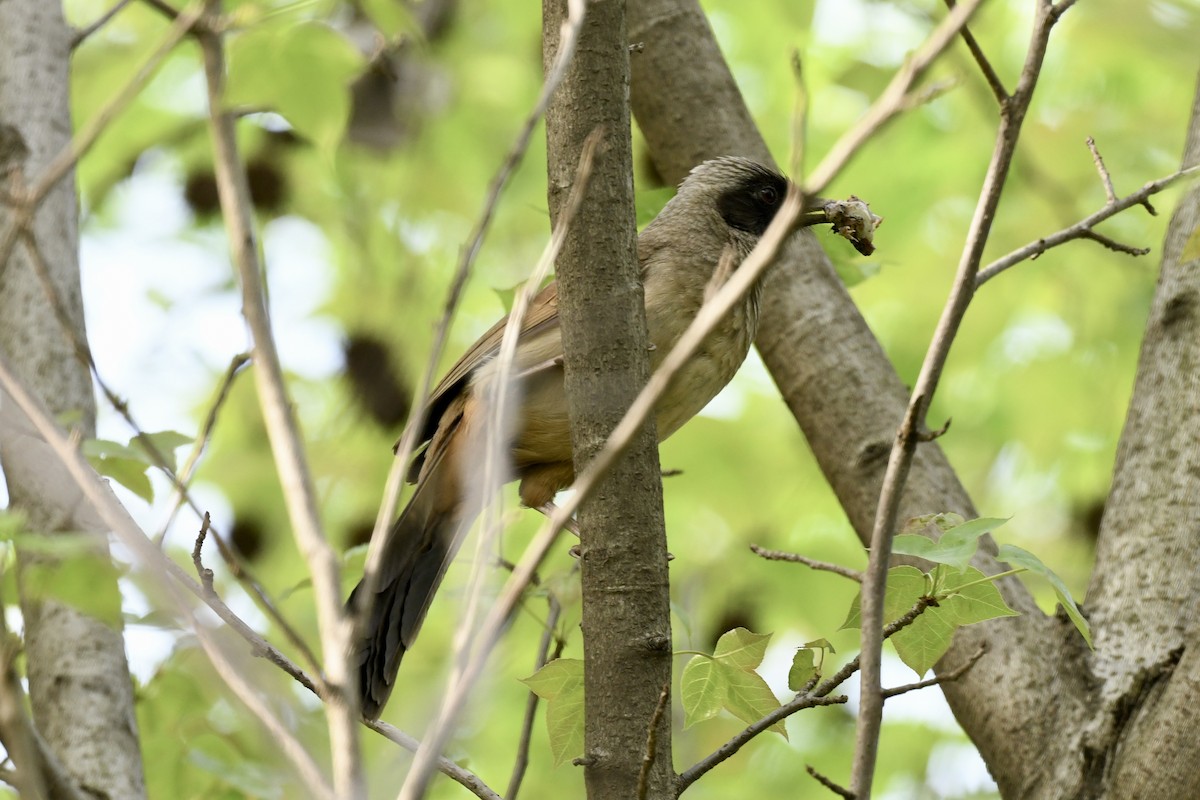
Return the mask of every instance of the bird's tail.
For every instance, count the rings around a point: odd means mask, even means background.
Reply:
[[[446,503],[447,490],[455,489],[453,477],[445,474],[450,464],[438,464],[418,485],[414,495],[390,531],[374,595],[366,600],[367,614],[360,638],[353,644],[352,667],[357,664],[362,711],[367,718],[377,718],[391,693],[402,657],[412,645],[447,569],[461,543],[464,528],[459,499],[454,496]],[[354,609],[362,582],[350,594],[348,606]]]

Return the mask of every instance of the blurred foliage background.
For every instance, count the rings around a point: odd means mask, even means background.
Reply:
[[[391,455],[425,362],[450,276],[487,188],[541,86],[540,8],[512,0],[428,0],[416,7],[387,0],[226,3],[238,26],[229,43],[230,102],[248,110],[239,127],[263,233],[274,318],[330,535],[347,556],[347,589],[356,581]],[[1111,236],[1156,250],[1139,260],[1084,242],[1061,248],[986,285],[966,318],[929,420],[955,422],[942,443],[983,515],[1013,517],[997,536],[1033,550],[1083,594],[1173,194],[1165,194],[1157,218],[1136,209],[1107,224]],[[99,366],[146,430],[196,432],[229,359],[248,347],[213,186],[199,51],[185,43],[79,166],[86,317]],[[664,468],[683,470],[665,483],[677,649],[709,649],[722,632],[738,625],[775,634],[763,672],[781,697],[794,646],[823,635],[838,647],[837,663],[855,653],[858,631],[838,631],[855,588],[842,578],[753,557],[750,542],[860,567],[866,558],[763,367],[753,355],[731,387],[661,449]],[[1083,140],[1094,136],[1121,193],[1177,169],[1196,74],[1200,8],[1198,0],[1083,0],[1058,26],[988,253],[993,258],[1100,208],[1105,194]],[[842,240],[825,239],[861,310],[905,379],[914,378],[946,294],[992,144],[997,109],[977,69],[960,43],[934,72],[955,88],[908,114],[868,145],[829,191],[865,197],[886,220],[871,260],[852,256]],[[789,58],[800,49],[811,101],[806,157],[810,166],[868,105],[945,9],[935,0],[704,0],[704,8],[776,160],[789,164],[795,88]],[[225,691],[191,641],[164,624],[130,578],[124,601],[151,797],[304,797],[259,727]],[[250,378],[237,379],[198,474],[197,496],[302,634],[316,642],[311,593],[291,538]],[[934,690],[889,701],[876,786],[881,798],[993,797],[984,766]],[[829,796],[803,772],[806,763],[839,780],[850,773],[854,705],[805,711],[787,721],[790,740],[766,735],[688,790],[691,798]],[[443,367],[501,314],[548,238],[543,140],[539,132],[506,193],[459,312]],[[547,602],[535,593],[493,660],[449,753],[502,792],[508,783],[534,652]],[[145,4],[133,3],[75,51],[72,76],[77,126],[109,100],[154,46],[168,23]],[[475,554],[468,543],[403,670],[385,719],[419,737],[443,687],[461,589]],[[1024,57],[1033,3],[1027,0],[992,0],[971,26],[1009,87]],[[324,752],[324,723],[315,701],[281,674],[247,657],[244,667],[315,752]],[[581,770],[552,766],[540,718],[523,798],[582,797]],[[674,758],[681,771],[742,727],[728,715],[684,730],[678,707]],[[566,656],[581,656],[577,591],[564,544],[542,576],[565,601]],[[373,796],[392,797],[410,756],[365,732]],[[287,652],[285,643],[211,555],[222,596]],[[635,172],[643,223],[669,198],[639,146]],[[154,504],[124,495],[149,531],[163,523],[169,491],[156,475]],[[167,533],[166,548],[186,562],[199,522],[185,514]],[[538,521],[509,498],[515,521],[502,549],[512,559]],[[66,0],[69,20],[82,28],[112,6],[111,0]],[[126,441],[132,432],[106,409],[100,436]],[[893,659],[884,680],[898,685],[916,679]],[[432,797],[467,798],[459,786],[440,778]]]

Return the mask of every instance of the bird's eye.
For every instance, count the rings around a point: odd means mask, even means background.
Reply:
[[[772,206],[776,204],[778,200],[778,194],[775,188],[772,186],[766,185],[758,189],[758,199],[763,203],[767,205]]]

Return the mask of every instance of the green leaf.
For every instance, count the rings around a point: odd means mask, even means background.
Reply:
[[[727,682],[725,708],[737,717],[748,724],[758,721],[767,714],[779,708],[780,704],[762,677],[753,671],[736,669],[718,661],[717,668],[722,671]],[[777,732],[787,739],[787,735],[783,722],[781,721],[771,726],[770,730]]]
[[[793,662],[788,674],[788,686],[791,691],[796,692],[803,690],[810,680],[818,674],[814,661],[814,651],[806,648],[801,648],[796,651]]]
[[[120,458],[140,461],[148,465],[152,464],[144,449],[133,447],[113,441],[98,439],[90,439],[84,441],[81,449],[85,457],[94,464],[98,459],[111,458]]]
[[[977,550],[979,537],[1005,523],[1008,519],[990,518],[979,518],[947,528],[937,541],[922,535],[914,534],[900,534],[895,537],[893,544],[893,553],[913,556],[954,567],[961,570],[967,566]],[[937,524],[937,520],[930,520],[932,524]]]
[[[27,595],[39,599],[57,601],[73,607],[114,628],[118,627],[122,621],[120,593],[116,582],[121,572],[111,560],[103,541],[94,536],[87,537],[73,536],[70,549],[61,549],[56,556],[45,556],[27,559],[22,573],[22,586]],[[26,540],[59,538],[58,535],[21,537]]]
[[[885,625],[905,615],[927,591],[928,583],[925,573],[907,564],[891,568],[888,572],[883,619]],[[860,628],[861,624],[861,590],[853,600],[847,617],[840,629]]]
[[[956,626],[944,615],[939,615],[936,607],[929,607],[910,624],[896,633],[889,639],[901,660],[920,676],[924,675],[948,649]]]
[[[759,666],[765,654],[766,647],[772,634],[756,634],[740,627],[727,632],[720,637],[714,651],[714,658],[732,667],[743,670],[753,670]]]
[[[115,457],[93,458],[88,459],[95,470],[100,474],[112,479],[149,503],[153,501],[153,489],[147,473],[149,467],[143,457],[136,459],[131,459]]]
[[[685,713],[685,728],[691,727],[695,723],[709,719],[717,715],[726,702],[728,684],[725,673],[714,659],[704,656],[696,656],[690,660],[685,667],[681,677],[680,688],[681,700]]]
[[[834,646],[825,637],[807,642],[798,649],[793,659],[793,664],[789,672],[788,683],[791,690],[795,692],[801,691],[813,677],[821,674],[825,652],[836,653]],[[819,654],[821,659],[816,659]]]
[[[584,698],[582,677],[576,690],[551,702],[547,702],[546,720],[551,750],[555,766],[582,755],[584,750]]]
[[[968,568],[963,573],[947,576],[939,593],[939,605],[936,610],[940,614],[949,615],[957,626],[972,624],[1003,616],[1016,616],[1020,615],[1006,604],[994,582],[987,579],[988,577],[975,568]]]
[[[559,658],[548,663],[531,676],[520,680],[532,691],[544,700],[550,701],[558,698],[582,685],[583,677],[583,660]]]
[[[1017,566],[1023,567],[1046,578],[1055,591],[1058,601],[1089,647],[1093,648],[1089,622],[1084,618],[1065,583],[1035,555],[1015,545],[1006,544],[999,547],[997,556],[998,560]]]
[[[910,624],[889,638],[902,661],[920,676],[925,674],[949,648],[955,630],[959,627],[998,617],[1018,615],[1003,600],[995,584],[976,568],[968,567],[962,572],[945,575],[937,595],[937,606],[930,606]]]
[[[530,677],[522,680],[530,689],[547,702],[546,719],[552,755],[556,767],[571,758],[583,754],[584,704],[583,661],[578,659],[557,659],[548,663]]]
[[[173,471],[177,471],[177,464],[175,456],[175,450],[192,442],[193,438],[175,431],[167,430],[158,432],[138,434],[130,442],[130,449],[136,448],[142,450],[148,463],[156,466],[156,460],[152,453],[155,449],[166,461],[167,466]]]

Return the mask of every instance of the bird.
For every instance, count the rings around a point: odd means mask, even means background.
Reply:
[[[348,606],[366,608],[360,636],[351,645],[351,668],[358,671],[362,713],[369,719],[377,719],[393,690],[402,658],[411,647],[445,573],[479,510],[468,468],[479,462],[489,398],[498,376],[497,355],[507,316],[482,335],[454,364],[429,397],[420,441],[426,445],[413,459],[407,477],[417,487],[388,534],[373,596],[359,599],[362,582],[352,592]],[[790,182],[776,170],[745,157],[725,156],[703,162],[689,172],[673,197],[637,237],[652,371],[673,347],[702,306],[717,269],[735,269],[750,253],[782,204]],[[551,282],[532,299],[521,325],[511,374],[519,384],[509,439],[510,477],[520,480],[519,496],[526,507],[543,508],[575,479],[564,385],[557,283]],[[761,279],[714,330],[673,380],[654,408],[658,441],[665,440],[702,409],[730,381],[746,357],[757,330],[762,286]],[[820,212],[800,224],[827,220]]]

